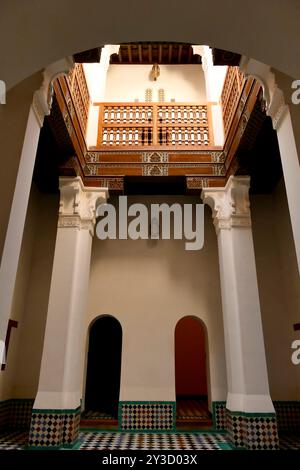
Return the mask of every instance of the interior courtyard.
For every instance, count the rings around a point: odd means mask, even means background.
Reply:
[[[300,69],[280,47],[265,40],[256,43],[239,36],[239,31],[218,32],[210,6],[206,10],[207,23],[200,35],[191,10],[184,29],[175,32],[175,24],[181,24],[179,11],[174,11],[174,24],[168,28],[150,15],[145,31],[139,23],[130,30],[130,19],[122,6],[113,22],[106,21],[101,31],[96,32],[91,17],[78,36],[72,32],[82,10],[75,8],[70,33],[61,36],[57,25],[58,44],[50,42],[55,16],[50,16],[44,31],[26,37],[31,53],[23,53],[20,38],[2,53],[0,43],[0,78],[6,84],[6,100],[0,107],[0,147],[2,162],[0,229],[0,339],[3,355],[0,376],[0,450],[72,449],[77,450],[300,450],[300,231],[299,106],[293,103],[293,83]],[[160,221],[149,217],[148,228],[153,237],[140,236],[137,240],[124,235],[98,239],[99,205],[111,205],[121,227],[120,196],[126,196],[128,207],[140,204],[149,209],[153,204],[179,207],[183,214],[187,205],[204,204],[204,247],[187,251],[183,237],[162,238]],[[267,13],[285,29],[286,23],[275,8]],[[170,218],[171,234],[176,232],[175,216]],[[30,6],[22,14],[36,18]],[[237,17],[245,19],[235,1]],[[4,23],[3,35],[12,38]],[[34,45],[40,33],[40,47]]]

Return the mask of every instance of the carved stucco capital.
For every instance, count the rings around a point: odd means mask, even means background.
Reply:
[[[231,176],[228,180],[225,188],[204,188],[202,191],[202,196],[203,202],[207,204],[211,207],[214,224],[217,233],[223,229],[230,229],[234,227],[248,228],[251,227],[251,222],[249,196],[250,178],[249,176],[241,176],[239,177]]]
[[[63,228],[76,228],[80,230],[87,229],[93,236],[96,217],[95,216],[98,205],[107,201],[108,195],[108,188],[88,187],[84,186],[80,177],[71,178],[65,177],[61,177],[59,182],[60,196],[58,227]]]
[[[243,57],[240,64],[241,71],[248,77],[253,77],[259,81],[262,87],[264,100],[266,104],[266,114],[271,117],[274,129],[277,130],[286,111],[289,109],[285,99],[283,91],[278,86],[275,71],[272,70],[270,66],[255,60]]]
[[[32,106],[40,126],[42,128],[44,117],[50,114],[52,104],[53,92],[52,82],[59,76],[68,74],[74,65],[73,59],[70,57],[68,57],[57,61],[45,68],[43,75],[43,82],[40,89],[36,90],[33,97],[33,101]]]

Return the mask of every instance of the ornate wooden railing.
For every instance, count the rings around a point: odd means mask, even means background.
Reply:
[[[221,97],[221,101],[222,107],[224,128],[225,136],[227,135],[230,128],[231,123],[236,111],[237,106],[239,102],[245,81],[245,77],[239,69],[239,67],[228,67],[225,79]]]
[[[99,111],[97,149],[115,150],[117,148],[127,149],[140,147],[147,148],[186,149],[205,148],[213,146],[210,109],[210,104],[178,103],[98,103]]]
[[[77,62],[66,78],[66,80],[78,117],[83,132],[85,135],[87,128],[87,124],[89,111],[90,101],[89,93],[82,64],[77,64]]]

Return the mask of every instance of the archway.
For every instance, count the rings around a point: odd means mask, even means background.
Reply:
[[[91,325],[89,335],[89,343],[86,382],[84,419],[89,420],[109,422],[115,421],[118,416],[118,408],[120,384],[122,341],[122,328],[118,320],[112,316],[106,315],[99,318]]]
[[[245,15],[245,6],[238,0],[232,0],[229,8],[226,2],[207,2],[196,0],[190,0],[189,7],[185,8],[183,3],[172,9],[171,22],[168,4],[155,1],[153,7],[148,11],[146,23],[144,19],[144,12],[137,0],[133,1],[132,8],[128,8],[125,2],[106,2],[90,1],[88,9],[84,2],[72,2],[72,22],[68,21],[70,14],[69,2],[61,2],[54,0],[40,8],[36,8],[36,2],[23,2],[21,15],[18,2],[9,2],[1,13],[0,44],[0,61],[1,79],[5,81],[8,89],[42,68],[60,58],[104,44],[118,44],[122,42],[147,41],[182,41],[194,44],[208,44],[231,51],[235,51],[269,64],[287,74],[295,77],[299,76],[300,66],[297,57],[297,42],[299,10],[297,2],[287,2],[284,9],[280,7],[278,0],[270,7],[270,3],[253,0]],[[20,35],[12,38],[11,18],[16,22]],[[103,21],[99,29],[99,18],[113,19],[113,21]],[[233,17],[238,18],[237,24],[233,21]],[[257,20],[258,9],[261,21]],[[54,30],[56,41],[52,40]],[[56,40],[62,38],[66,40]]]
[[[199,319],[192,316],[185,316],[178,321],[175,330],[175,367],[176,391],[177,427],[197,428],[210,427],[212,424],[211,415],[208,409],[208,389],[206,355],[206,332],[203,324]]]

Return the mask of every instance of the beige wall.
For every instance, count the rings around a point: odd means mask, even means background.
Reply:
[[[152,88],[152,102],[159,101],[158,96],[158,89],[165,89],[165,101],[169,101],[173,98],[178,102],[195,102],[206,103],[206,97],[204,73],[201,64],[195,65],[160,65],[160,75],[155,82],[150,77],[150,73],[152,68],[152,64],[148,65],[110,65],[108,69],[105,96],[105,101],[122,102],[132,102],[136,99],[142,102],[145,101],[145,92],[147,88]]]
[[[93,246],[87,325],[97,316],[110,313],[119,320],[123,329],[123,342],[121,388],[121,400],[175,400],[174,335],[176,323],[182,316],[191,315],[201,318],[207,326],[209,347],[209,362],[212,396],[214,400],[226,399],[226,378],[217,250],[217,243],[209,209],[206,209],[205,244],[203,250],[191,252],[185,251],[183,242],[177,240],[139,241],[123,240],[101,241],[95,237]],[[200,202],[199,198],[186,198],[184,202]],[[150,198],[140,197],[138,201],[148,203]],[[135,200],[129,198],[128,203]],[[179,199],[171,198],[172,202]]]

